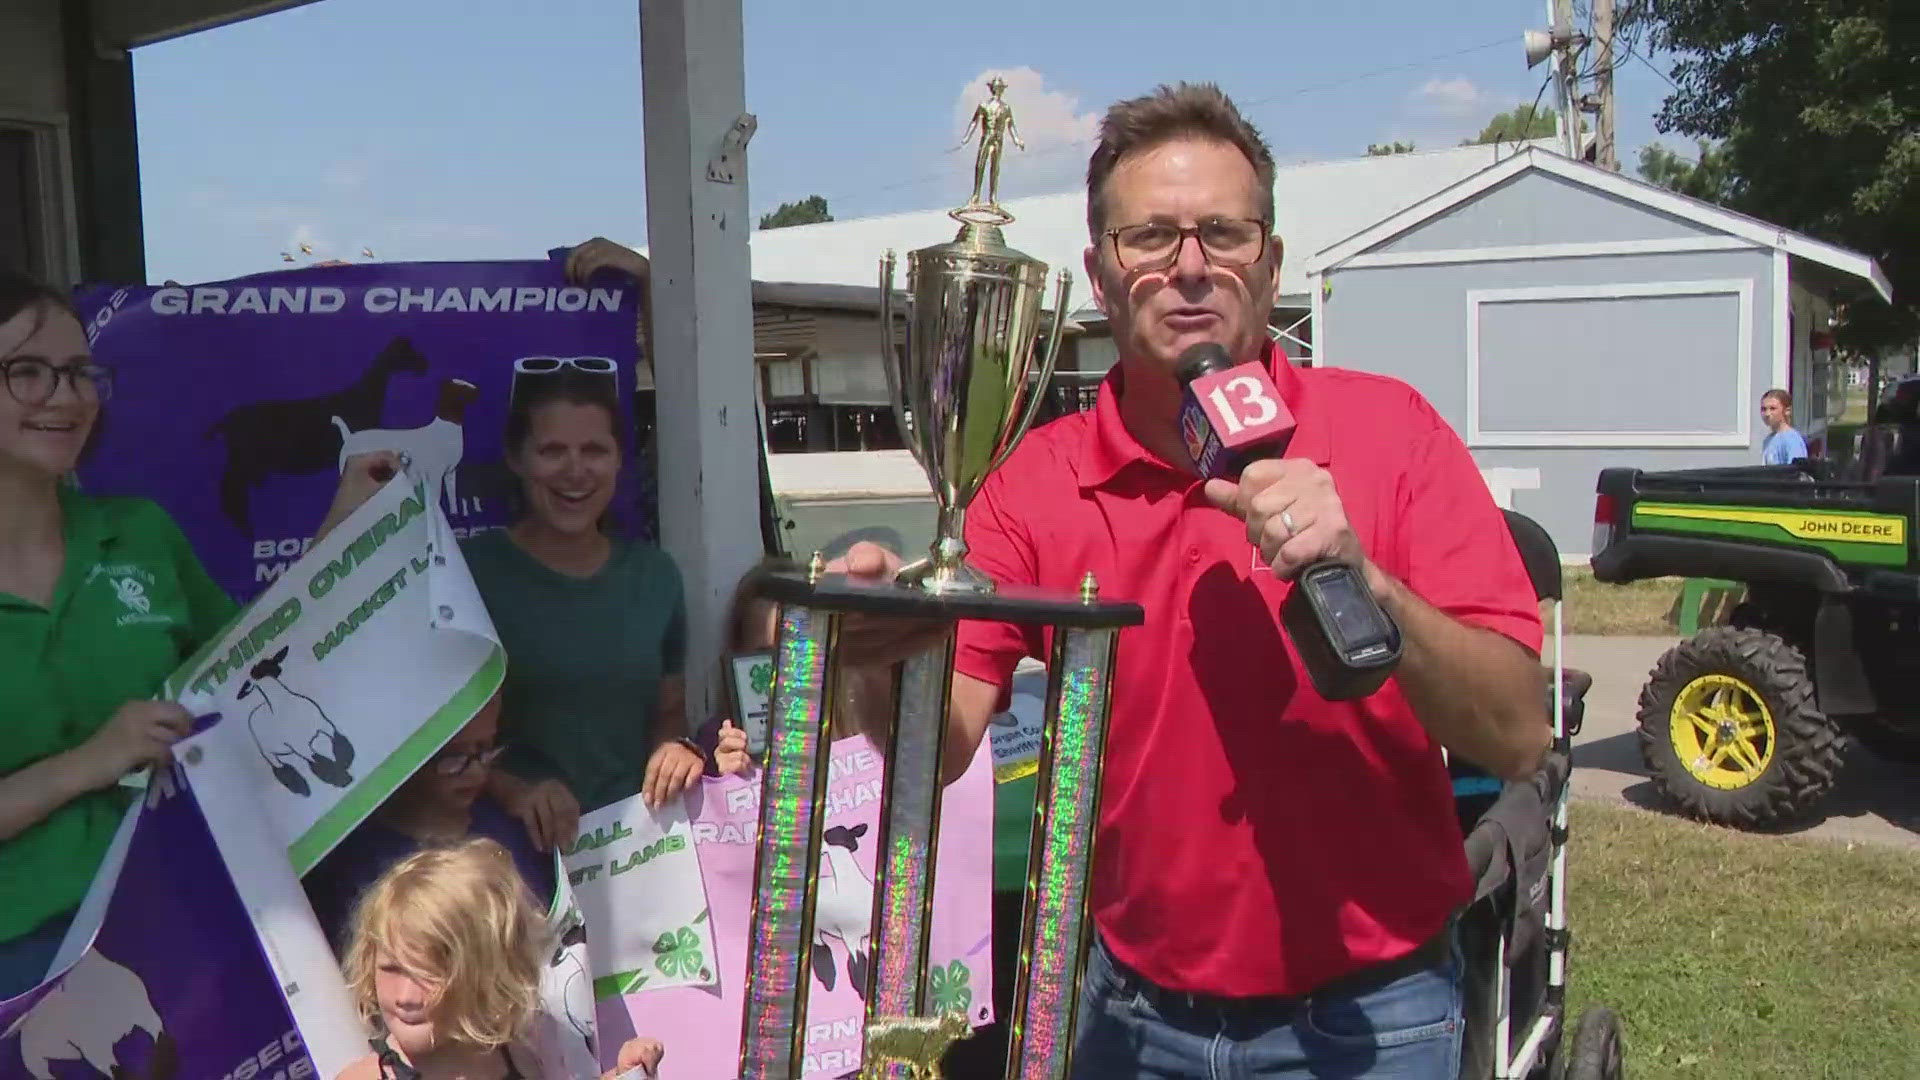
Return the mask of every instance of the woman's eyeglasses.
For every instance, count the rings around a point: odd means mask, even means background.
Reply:
[[[448,777],[457,776],[465,772],[469,767],[477,765],[483,768],[491,765],[507,748],[503,745],[497,745],[483,749],[470,751],[451,750],[442,752],[431,759],[431,766],[437,775]]]
[[[111,397],[112,373],[108,367],[90,362],[57,366],[37,357],[18,357],[0,362],[0,381],[4,381],[8,393],[17,403],[31,408],[45,405],[57,392],[60,381],[65,378],[82,401],[101,402]]]

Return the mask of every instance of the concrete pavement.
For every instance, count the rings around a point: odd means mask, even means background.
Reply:
[[[1678,638],[1587,636],[1566,637],[1566,664],[1592,674],[1595,683],[1587,696],[1584,728],[1574,742],[1574,797],[1622,803],[1666,813],[1673,811],[1649,778],[1641,759],[1637,734],[1638,695],[1652,666]],[[1920,850],[1920,769],[1886,763],[1861,747],[1849,745],[1837,785],[1807,822],[1786,831],[1847,842],[1885,844]]]

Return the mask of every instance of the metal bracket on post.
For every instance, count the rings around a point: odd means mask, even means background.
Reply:
[[[719,152],[708,161],[707,176],[710,181],[730,184],[735,183],[743,168],[745,148],[757,129],[757,117],[750,113],[741,113],[736,118],[723,138]]]

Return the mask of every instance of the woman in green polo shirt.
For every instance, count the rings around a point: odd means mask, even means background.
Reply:
[[[232,615],[233,604],[201,567],[174,521],[147,500],[82,496],[63,483],[83,455],[110,390],[108,371],[93,363],[80,319],[60,293],[19,275],[0,271],[0,548],[0,1000],[32,988],[42,979],[130,801],[119,779],[149,762],[164,759],[171,744],[187,733],[192,719],[178,705],[145,699]]]

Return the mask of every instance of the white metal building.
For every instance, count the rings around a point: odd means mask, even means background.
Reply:
[[[1565,556],[1588,550],[1595,477],[1607,465],[1665,469],[1757,464],[1766,430],[1758,417],[1760,395],[1774,386],[1792,391],[1797,425],[1815,446],[1842,403],[1843,368],[1832,360],[1828,330],[1832,296],[1891,293],[1886,278],[1871,258],[1539,148],[1530,148],[1334,243],[1306,260],[1318,340],[1326,363],[1392,375],[1418,388],[1465,439],[1488,478],[1507,487],[1512,507],[1543,523]]]

